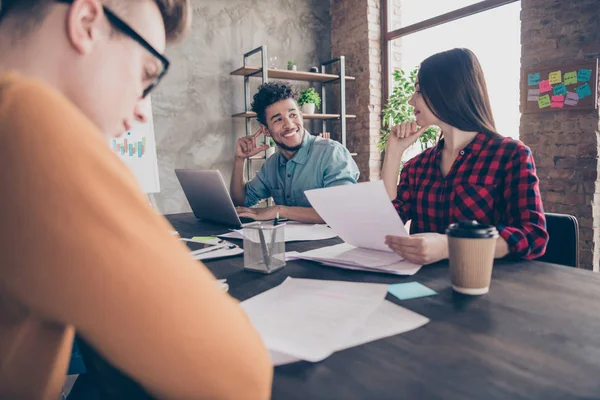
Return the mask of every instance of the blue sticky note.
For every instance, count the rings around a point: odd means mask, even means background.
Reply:
[[[540,80],[540,73],[538,72],[533,74],[528,74],[528,86],[534,86],[539,84]]]
[[[580,82],[587,82],[590,80],[591,74],[591,70],[589,69],[580,69],[578,72],[577,76],[577,80]]]
[[[404,283],[389,285],[388,292],[396,297],[401,300],[404,300],[429,296],[435,295],[438,293],[431,289],[417,282],[407,282],[409,283]]]
[[[576,91],[580,100],[584,98],[587,96],[591,96],[592,94],[591,89],[587,83],[583,85],[576,88]]]
[[[553,91],[556,96],[563,96],[567,94],[568,91],[565,85],[566,84],[560,83],[553,88]]]

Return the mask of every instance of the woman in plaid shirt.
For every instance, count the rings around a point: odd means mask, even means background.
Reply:
[[[407,237],[388,236],[385,243],[395,252],[414,263],[427,264],[448,258],[448,247],[445,231],[449,224],[459,221],[475,220],[481,223],[495,225],[500,233],[496,246],[496,258],[511,256],[515,258],[533,259],[544,254],[548,238],[534,161],[530,149],[521,142],[500,135],[496,130],[483,73],[476,56],[468,49],[454,49],[428,57],[420,66],[414,94],[409,103],[413,107],[416,120],[395,126],[390,133],[384,160],[382,175],[388,194],[403,221],[411,220],[411,235]],[[439,126],[443,133],[438,144],[410,160],[403,166],[398,185],[398,174],[403,154],[428,127],[434,125]]]

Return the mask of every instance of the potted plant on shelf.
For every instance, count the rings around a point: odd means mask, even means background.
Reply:
[[[394,88],[383,111],[382,123],[383,127],[378,145],[379,151],[384,152],[387,144],[389,134],[393,126],[403,122],[410,122],[415,120],[413,109],[408,103],[414,92],[414,85],[416,80],[418,67],[408,73],[402,70],[395,70],[393,74]],[[420,145],[422,151],[436,144],[439,136],[440,130],[436,127],[428,127],[417,141]]]
[[[290,60],[289,62],[288,60],[288,70],[295,71],[297,70],[297,66],[294,60]]]
[[[321,103],[321,99],[319,95],[314,88],[310,88],[303,90],[300,94],[300,98],[299,96],[298,104],[302,107],[301,110],[303,114],[314,114],[316,109],[320,107]]]
[[[269,145],[270,145],[269,149],[266,150],[266,158],[268,158],[275,153],[276,149],[276,145],[273,139],[271,138],[269,138]]]

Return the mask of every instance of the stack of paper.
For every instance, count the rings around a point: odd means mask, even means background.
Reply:
[[[337,351],[389,336],[415,329],[427,323],[427,318],[386,301],[387,285],[378,284],[298,279],[288,278],[283,284],[241,303],[271,353],[274,365],[279,365],[300,360],[315,362],[321,361]]]
[[[401,257],[394,253],[358,248],[352,246],[345,243],[326,247],[301,253],[297,252],[286,253],[286,260],[301,259],[315,261],[327,266],[356,270],[394,274],[397,275],[413,275],[420,270],[422,266],[402,259]]]
[[[357,269],[407,275],[411,275],[417,272],[421,266],[409,262],[391,251],[385,243],[386,235],[409,236],[402,221],[395,210],[388,196],[382,181],[377,181],[350,185],[339,186],[330,188],[310,190],[305,192],[306,196],[320,216],[326,221],[333,231],[344,240],[344,244],[327,247],[299,254],[299,258],[320,262],[327,265],[351,269]]]
[[[337,235],[334,231],[327,226],[322,224],[306,224],[295,222],[286,222],[284,229],[285,242],[304,241],[312,241],[330,239],[336,237]],[[243,239],[243,229],[235,230],[226,234],[219,235],[219,237],[233,239]]]

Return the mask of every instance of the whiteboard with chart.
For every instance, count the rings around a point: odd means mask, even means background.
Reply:
[[[130,131],[119,137],[111,140],[110,147],[132,171],[136,177],[143,191],[147,194],[160,192],[157,156],[152,113],[151,101],[149,99],[143,103],[144,111],[148,117],[148,122],[144,123],[134,122]]]

